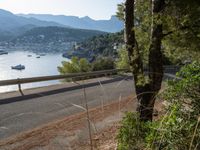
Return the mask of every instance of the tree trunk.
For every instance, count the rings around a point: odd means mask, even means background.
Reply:
[[[161,88],[162,81],[163,75],[163,60],[162,56],[163,56],[161,48],[163,36],[163,28],[162,23],[158,23],[161,21],[158,21],[164,10],[165,4],[165,0],[153,0],[152,5],[153,5],[152,10],[153,11],[152,14],[153,17],[152,22],[152,27],[151,42],[149,52],[149,78],[150,80],[149,87],[152,92],[150,99],[148,103],[149,114],[151,114],[152,115],[148,116],[147,117],[152,120],[153,114],[153,110],[155,101],[155,97],[158,93]]]
[[[126,48],[128,52],[129,57],[129,61],[131,66],[134,78],[135,86],[138,102],[139,102],[138,111],[140,115],[140,120],[143,121],[152,121],[153,115],[153,110],[155,101],[155,97],[156,95],[159,91],[161,87],[162,80],[163,74],[163,64],[162,59],[161,44],[163,36],[162,29],[162,24],[157,24],[157,19],[159,19],[159,17],[155,17],[155,15],[161,15],[163,11],[164,7],[164,0],[154,0],[152,3],[152,17],[153,15],[152,22],[152,31],[151,42],[149,52],[149,76],[150,82],[148,83],[143,84],[139,84],[140,80],[140,76],[144,76],[143,71],[143,66],[140,54],[135,37],[134,26],[134,5],[135,1],[133,0],[126,0],[125,7],[125,38]]]

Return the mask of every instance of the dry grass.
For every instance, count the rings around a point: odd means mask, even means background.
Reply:
[[[81,145],[87,149],[88,142],[85,143],[80,141],[87,141],[88,131],[86,121],[86,114],[87,113],[83,112],[78,114],[67,117],[61,120],[58,120],[40,127],[34,129],[20,134],[9,138],[0,142],[0,149],[5,150],[29,150],[33,149],[38,150],[43,150],[43,149],[47,150],[74,149],[81,149]],[[115,136],[114,135],[117,128],[115,121],[119,122],[119,116],[120,118],[119,111],[123,113],[122,108],[130,109],[134,110],[133,109],[136,104],[132,99],[133,95],[128,97],[118,102],[114,102],[110,104],[105,105],[102,111],[102,106],[95,108],[89,110],[90,119],[93,124],[93,128],[97,128],[93,131],[95,139],[107,139],[103,135],[109,131],[113,132],[113,134],[107,134],[113,137],[106,136],[110,140],[106,140],[108,146],[113,145],[108,143],[113,141]],[[104,134],[95,134],[96,130]],[[100,143],[104,141],[99,140],[100,146],[105,145]],[[104,129],[107,132],[103,132]],[[114,117],[115,119],[111,118]],[[113,125],[114,122],[114,127]]]

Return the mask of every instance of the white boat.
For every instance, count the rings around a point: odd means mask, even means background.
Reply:
[[[25,68],[25,66],[20,64],[19,65],[13,66],[11,66],[11,69],[22,70],[26,69]]]

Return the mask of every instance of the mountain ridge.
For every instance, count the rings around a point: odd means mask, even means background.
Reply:
[[[87,16],[83,17],[72,16],[60,15],[42,14],[17,14],[18,16],[22,16],[28,18],[35,18],[39,20],[46,21],[51,21],[68,26],[70,26],[74,28],[85,29],[99,30],[101,31],[114,33],[112,32],[118,32],[122,30],[123,28],[123,22],[119,20],[116,16],[113,15],[109,20],[95,20]]]
[[[43,27],[52,26],[67,27],[67,26],[53,22],[43,21],[33,18],[27,18],[20,16],[18,16],[6,10],[0,9],[0,25],[1,23],[0,30],[0,41],[6,41],[22,34],[31,29],[35,27]]]
[[[18,27],[20,27],[30,24],[30,25],[41,26],[61,26],[63,27],[64,25],[56,23],[56,22],[49,21],[45,21],[39,20],[35,18],[27,18],[20,16],[14,14],[6,10],[0,9],[0,25],[1,23],[0,29],[5,31],[9,31]]]

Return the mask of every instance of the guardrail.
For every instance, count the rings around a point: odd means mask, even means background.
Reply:
[[[164,70],[163,69],[164,73],[175,73],[179,71],[181,70],[179,69],[183,66],[168,65],[165,65],[163,66]],[[144,68],[144,71],[148,71],[149,69],[146,65]]]
[[[21,84],[31,83],[36,82],[40,82],[54,80],[66,79],[73,78],[86,77],[90,77],[104,75],[104,76],[106,75],[115,73],[124,71],[128,71],[128,69],[114,69],[112,70],[105,70],[92,72],[80,73],[71,73],[64,75],[45,76],[40,77],[22,78],[6,80],[0,80],[0,86],[17,85],[18,85],[18,88],[21,94],[23,95],[22,89],[21,88]],[[180,68],[180,66],[164,66],[165,72],[177,72]]]
[[[45,81],[56,80],[65,79],[83,77],[90,77],[95,76],[106,75],[120,72],[125,71],[127,71],[127,69],[114,69],[112,70],[107,70],[91,72],[81,73],[71,73],[64,75],[45,76],[39,77],[23,78],[14,79],[6,80],[1,80],[0,82],[0,86],[17,85],[18,85],[18,88],[21,94],[23,95],[22,89],[21,88],[21,84],[37,82],[41,82]]]

